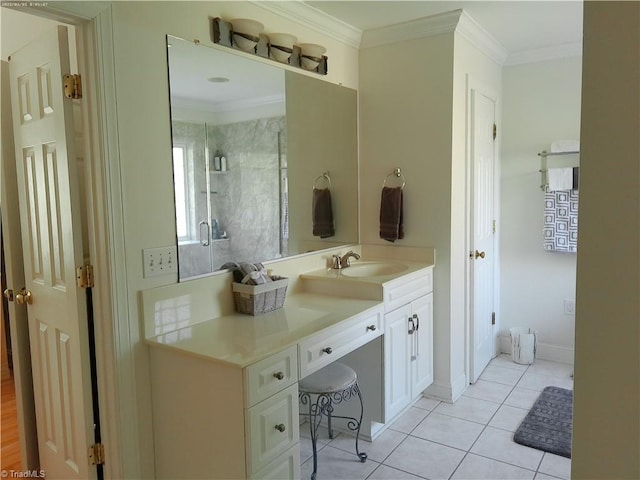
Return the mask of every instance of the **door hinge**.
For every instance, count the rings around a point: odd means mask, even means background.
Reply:
[[[105,465],[105,452],[104,445],[100,443],[97,443],[90,446],[88,450],[89,464],[93,466],[98,465]]]
[[[493,220],[492,223],[492,233],[495,234],[496,232],[496,220]]]
[[[79,266],[76,270],[77,286],[81,288],[92,288],[95,286],[94,279],[93,265],[86,264],[88,265]]]
[[[63,77],[63,92],[65,97],[71,99],[82,99],[82,85],[81,76],[78,74],[65,74]]]
[[[495,325],[496,323],[496,316],[495,312],[492,312],[492,325]]]
[[[494,122],[493,127],[493,139],[495,140],[497,136],[497,126]]]

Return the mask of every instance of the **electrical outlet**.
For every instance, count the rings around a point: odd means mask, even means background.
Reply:
[[[575,315],[575,301],[570,299],[566,299],[565,301],[564,299],[564,314],[567,315]]]
[[[143,273],[145,278],[147,277],[163,275],[177,272],[177,250],[175,246],[168,247],[164,247],[143,249]]]

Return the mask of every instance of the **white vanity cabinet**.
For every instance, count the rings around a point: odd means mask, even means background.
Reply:
[[[385,354],[385,422],[391,421],[418,397],[433,381],[433,307],[432,268],[409,280],[405,279],[398,284],[393,283],[385,287],[385,295],[390,301],[385,303],[387,310],[385,317],[385,336],[384,340]],[[399,306],[402,301],[406,302]],[[389,304],[393,309],[389,309]]]
[[[244,368],[212,362],[174,350],[162,348],[150,348],[151,362],[156,470],[156,478],[263,479],[294,479],[300,477],[299,464],[298,374],[297,347],[295,345]]]

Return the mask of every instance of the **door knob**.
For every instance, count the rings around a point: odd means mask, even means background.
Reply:
[[[14,301],[14,293],[12,289],[6,288],[3,293],[5,298],[9,301],[11,302]]]
[[[24,286],[15,296],[15,300],[17,304],[21,305],[26,304],[32,304],[33,302],[33,296],[31,292],[27,290]]]
[[[484,251],[480,252],[477,249],[475,252],[475,259],[479,259],[477,258],[479,257],[483,259],[485,258],[485,253]]]

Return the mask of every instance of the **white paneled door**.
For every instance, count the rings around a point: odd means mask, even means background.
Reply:
[[[471,214],[470,289],[470,305],[469,309],[470,321],[470,382],[474,384],[493,356],[494,348],[494,330],[493,323],[494,301],[494,264],[495,260],[494,235],[494,175],[495,149],[494,145],[495,101],[475,89],[471,89]]]
[[[20,300],[27,305],[40,465],[48,479],[84,479],[96,477],[96,469],[89,466],[87,450],[94,441],[90,367],[87,325],[87,309],[85,291],[76,285],[76,267],[83,264],[80,200],[73,132],[72,100],[63,97],[62,76],[70,71],[67,32],[66,27],[58,27],[10,56],[10,77],[25,280],[25,287]]]

